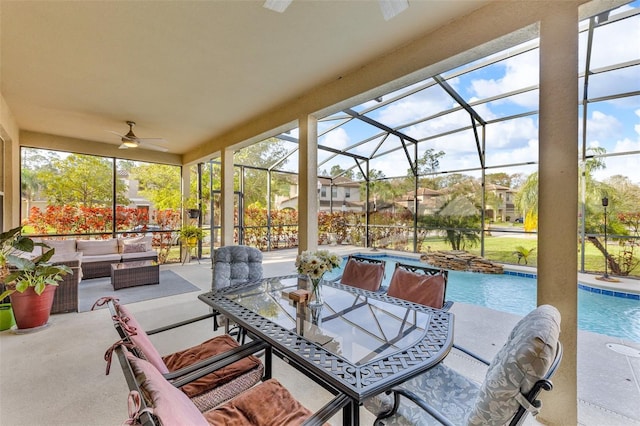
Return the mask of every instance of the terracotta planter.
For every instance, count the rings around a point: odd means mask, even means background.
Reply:
[[[19,329],[28,329],[43,326],[48,322],[53,302],[56,286],[47,285],[42,295],[37,295],[33,289],[33,287],[29,287],[24,293],[14,292],[10,297],[16,324]]]

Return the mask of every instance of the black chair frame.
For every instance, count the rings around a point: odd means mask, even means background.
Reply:
[[[214,371],[234,363],[252,354],[261,357],[264,350],[264,373],[261,381],[269,380],[272,376],[272,357],[273,355],[271,346],[266,342],[255,340],[228,351],[205,359],[178,370],[162,375],[176,387],[181,387]],[[214,317],[214,314],[210,313],[147,331],[144,332],[149,336]],[[129,333],[125,329],[120,322],[114,319],[113,323],[122,341],[132,343]],[[109,300],[107,304],[113,318],[119,315],[113,300]],[[141,353],[134,347],[130,349],[138,357],[143,357]]]
[[[375,420],[374,425],[384,425],[383,420],[395,414],[399,408],[401,395],[410,400],[425,411],[443,425],[450,426],[456,426],[434,407],[425,401],[413,392],[404,389],[400,387],[396,387],[385,393],[389,394],[394,393],[394,405],[390,411],[381,413]],[[537,381],[529,392],[521,395],[535,408],[538,409],[542,406],[541,401],[536,399],[542,390],[548,391],[552,390],[553,385],[550,379],[557,369],[561,361],[563,353],[562,344],[558,342],[555,357],[551,365],[544,378]],[[521,405],[509,423],[509,426],[518,426],[523,423],[529,411]],[[490,364],[488,361],[468,350],[459,346],[455,345],[453,347],[487,366]]]
[[[143,426],[160,426],[161,424],[149,409],[152,408],[146,398],[147,393],[143,391],[140,384],[126,355],[124,346],[120,345],[114,349],[117,355],[130,392],[135,390],[140,396],[140,404],[138,421]],[[350,399],[345,394],[339,394],[326,404],[302,424],[306,426],[318,426],[323,425],[329,421],[336,413],[350,403]],[[199,377],[210,373],[220,368],[220,365],[211,364],[202,373]]]

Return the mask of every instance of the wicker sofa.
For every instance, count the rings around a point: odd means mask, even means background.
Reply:
[[[81,253],[79,260],[81,271],[80,279],[86,279],[110,276],[110,265],[114,263],[143,260],[157,260],[157,253],[151,246],[152,240],[151,236],[97,240],[84,240],[68,239],[64,240],[42,239],[41,241],[50,247],[55,248],[56,252],[52,259],[53,262],[66,260],[71,253]]]

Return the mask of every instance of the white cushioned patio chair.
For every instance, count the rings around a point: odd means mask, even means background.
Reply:
[[[364,406],[377,416],[375,425],[432,425],[436,424],[453,425],[520,425],[528,412],[535,416],[541,407],[540,401],[536,399],[540,391],[552,389],[551,377],[557,369],[562,357],[562,348],[558,338],[560,331],[560,314],[554,306],[542,305],[520,320],[512,330],[505,344],[498,352],[490,364],[468,351],[458,348],[465,354],[489,366],[483,383],[478,383],[442,363],[387,392],[365,400]]]

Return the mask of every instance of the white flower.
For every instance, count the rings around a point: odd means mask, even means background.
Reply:
[[[334,268],[340,266],[342,260],[337,255],[326,250],[319,250],[314,252],[309,251],[305,251],[296,257],[295,263],[298,273],[307,275],[313,279],[320,279],[324,273],[330,271]]]

